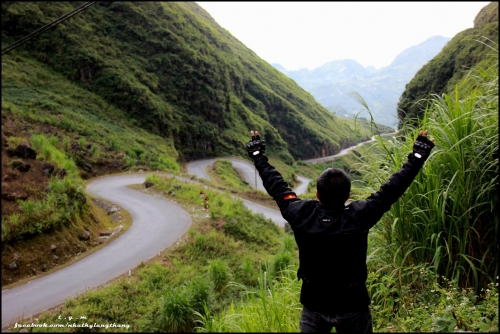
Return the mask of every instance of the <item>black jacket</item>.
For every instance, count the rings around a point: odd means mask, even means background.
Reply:
[[[277,203],[284,219],[291,225],[298,246],[300,264],[297,275],[303,282],[301,292],[300,302],[310,310],[325,313],[340,313],[364,310],[371,302],[365,285],[367,276],[366,258],[369,228],[373,227],[407,189],[424,163],[410,154],[406,163],[376,192],[363,201],[355,201],[337,208],[330,208],[321,204],[316,200],[302,200],[298,199],[277,170],[269,164],[267,156],[257,156],[254,161],[265,188]]]

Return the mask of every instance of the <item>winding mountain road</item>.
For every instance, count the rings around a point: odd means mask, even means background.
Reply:
[[[24,317],[28,317],[65,302],[68,297],[74,297],[90,289],[104,284],[116,277],[126,273],[141,262],[149,259],[172,244],[185,233],[191,224],[191,216],[179,206],[166,199],[157,198],[128,188],[127,185],[144,183],[147,174],[134,174],[105,177],[88,182],[87,192],[116,204],[130,212],[133,222],[131,226],[124,234],[113,240],[107,246],[71,265],[48,275],[31,281],[21,286],[2,291],[2,328]],[[285,221],[277,210],[243,199],[244,204],[254,212],[259,212],[280,226],[284,226]],[[253,164],[243,160],[232,158],[223,158],[232,162],[233,166],[240,172],[250,185],[255,184],[255,173]],[[190,163],[188,169],[190,174],[209,179],[205,169],[217,159],[208,159]],[[299,194],[306,191],[309,180],[299,176],[302,183],[296,190]],[[261,179],[257,176],[257,187],[265,192]],[[186,181],[195,182],[189,179],[175,176]]]
[[[226,160],[231,162],[233,166],[248,183],[253,187],[255,187],[255,183],[257,183],[257,189],[265,192],[266,191],[258,174],[255,170],[255,166],[251,163],[245,160],[229,157],[224,158],[219,158],[199,160],[191,162],[187,166],[187,173],[198,176],[199,178],[203,178],[210,181],[210,178],[206,171],[206,167],[213,164],[217,160]]]
[[[255,188],[255,184],[257,183],[257,189],[264,191],[266,191],[258,174],[255,170],[255,166],[251,163],[245,160],[229,157],[218,158],[193,161],[186,165],[188,174],[195,175],[206,180],[210,180],[209,176],[206,172],[207,167],[219,159],[223,159],[231,162],[233,166],[242,176],[249,185]],[[240,198],[243,202],[251,211],[263,214],[266,218],[270,219],[279,226],[284,227],[285,221],[278,210],[243,199]],[[302,194],[307,192],[307,186],[311,180],[302,176],[297,176],[298,180],[302,183],[293,190],[298,194]],[[232,196],[237,198],[237,196]]]
[[[67,267],[18,287],[2,291],[2,328],[8,325],[22,316],[27,317],[59,304],[64,303],[67,298],[76,296],[91,288],[101,285],[137,266],[141,262],[149,259],[175,242],[181,235],[185,233],[191,224],[191,216],[179,206],[166,199],[159,199],[126,187],[131,184],[142,184],[145,180],[145,174],[139,175],[125,175],[108,177],[91,181],[86,188],[89,193],[110,201],[128,210],[132,216],[133,224],[124,234],[113,240],[107,246],[96,252]]]
[[[376,136],[374,134],[370,140],[358,143],[357,145],[349,147],[340,151],[340,152],[334,155],[324,157],[316,158],[306,160],[302,160],[305,162],[312,163],[312,164],[330,162],[334,160],[338,157],[345,155],[350,151],[356,148],[365,144],[373,142],[376,140]],[[395,131],[390,133],[385,133],[382,135],[396,135],[400,130],[399,131]]]
[[[342,150],[338,153],[334,155],[323,157],[304,160],[304,162],[312,163],[312,164],[329,162],[335,160],[335,158],[345,155],[351,150],[352,150],[362,145],[375,141],[375,136],[373,136],[370,140],[362,142],[354,146],[352,146]]]
[[[231,162],[233,166],[242,176],[249,185],[255,188],[255,184],[257,184],[257,189],[266,192],[261,179],[255,169],[255,166],[251,163],[245,160],[229,157],[224,158],[219,158],[199,160],[190,162],[187,166],[187,173],[209,180],[210,178],[206,171],[206,168],[217,160],[226,160]],[[300,183],[294,190],[298,194],[303,194],[307,192],[307,186],[311,180],[299,175],[297,177]]]
[[[126,209],[132,216],[133,224],[123,235],[111,241],[107,246],[71,265],[48,275],[31,281],[21,286],[2,291],[2,329],[22,317],[28,317],[65,302],[68,297],[74,297],[90,289],[104,284],[135,267],[141,262],[149,259],[172,244],[185,233],[191,224],[191,216],[178,205],[164,198],[158,198],[130,189],[127,185],[144,183],[147,174],[132,174],[106,177],[90,181],[86,192],[112,202]],[[250,186],[266,191],[252,163],[245,160],[229,157],[224,159],[230,161]],[[285,221],[279,211],[247,200],[241,199],[250,210],[261,213],[280,226],[284,226]],[[210,180],[206,170],[207,166],[212,164],[218,159],[207,159],[192,162],[187,165],[188,173]],[[350,150],[368,142],[364,142],[354,147],[348,148],[333,156],[307,160],[312,163],[328,161],[345,154]],[[310,180],[301,176],[297,176],[301,184],[293,190],[298,194],[305,193]],[[178,178],[191,182],[196,182],[189,179],[176,176]]]
[[[123,207],[132,215],[133,224],[124,234],[109,242],[109,245],[71,265],[20,286],[2,291],[2,329],[23,317],[28,317],[65,302],[67,298],[76,296],[90,289],[104,284],[135,267],[141,262],[149,259],[172,244],[187,231],[191,223],[191,216],[178,205],[165,198],[157,198],[129,188],[128,185],[145,183],[146,173],[105,177],[88,182],[87,192]],[[245,160],[231,157],[221,158],[230,161],[250,186],[265,191],[260,178],[256,172],[253,164]],[[280,226],[284,226],[285,222],[279,211],[247,200],[241,199],[250,210],[262,214]],[[195,160],[187,165],[188,173],[209,180],[206,168],[218,159]],[[361,143],[353,147],[345,149],[336,155],[304,161],[313,163],[330,161],[354,148],[372,141]],[[310,180],[301,176],[297,176],[301,184],[293,190],[298,194],[306,193]],[[197,182],[186,178],[175,176],[189,182]],[[169,174],[161,175],[174,176]]]

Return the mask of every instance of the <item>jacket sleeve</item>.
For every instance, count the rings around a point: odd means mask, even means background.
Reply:
[[[408,161],[403,164],[402,168],[391,176],[380,188],[377,192],[373,193],[364,201],[358,201],[351,203],[351,204],[357,213],[361,224],[368,228],[372,227],[378,222],[385,212],[389,211],[391,206],[400,198],[409,187],[417,175],[423,165],[424,162],[414,157],[413,154],[408,154]]]
[[[254,162],[257,170],[262,180],[264,187],[268,193],[276,202],[284,218],[288,220],[286,213],[288,207],[290,203],[299,200],[293,191],[284,180],[281,174],[271,165],[270,165],[266,156],[263,155],[255,157]]]

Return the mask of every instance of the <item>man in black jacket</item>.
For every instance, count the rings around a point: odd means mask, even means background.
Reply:
[[[266,144],[260,137],[258,132],[251,131],[252,140],[246,144],[248,154],[252,158],[267,191],[277,203],[283,217],[291,226],[298,246],[300,263],[297,275],[302,281],[300,299],[303,309],[300,321],[301,332],[331,331],[332,327],[336,327],[337,332],[372,332],[372,320],[369,306],[371,302],[366,286],[367,273],[366,258],[369,229],[374,226],[406,190],[415,178],[434,146],[434,139],[427,139],[428,130],[421,131],[413,147],[413,152],[408,155],[408,161],[376,192],[363,201],[353,201],[346,206],[345,203],[350,196],[351,181],[342,170],[331,168],[324,171],[318,178],[316,196],[318,200],[300,200],[283,179],[280,173],[268,163],[268,158],[264,155]]]

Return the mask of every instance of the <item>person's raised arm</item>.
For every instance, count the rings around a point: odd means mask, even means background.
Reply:
[[[296,199],[296,195],[284,180],[282,176],[273,166],[269,164],[268,159],[265,155],[266,142],[260,138],[258,131],[251,131],[251,140],[247,142],[246,147],[248,154],[254,161],[257,170],[263,182],[264,187],[268,193],[277,203],[281,210],[283,210],[285,205],[289,200]]]
[[[369,228],[376,224],[385,212],[389,211],[391,206],[401,197],[411,184],[429,156],[434,145],[434,138],[428,140],[428,130],[420,131],[413,147],[413,152],[408,155],[408,161],[404,163],[401,169],[395,173],[382,185],[378,191],[372,194],[364,201],[353,202],[351,205],[357,206],[361,214],[365,217],[364,222]]]

